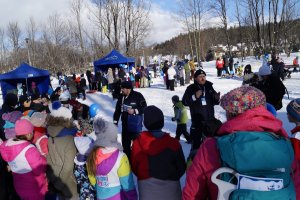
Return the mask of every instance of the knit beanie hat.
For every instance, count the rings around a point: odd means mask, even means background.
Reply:
[[[7,93],[5,97],[4,102],[5,103],[9,106],[11,107],[15,107],[18,103],[18,98],[16,94],[11,93]]]
[[[259,75],[262,76],[270,75],[271,73],[270,66],[269,66],[266,64],[262,65],[259,69]]]
[[[252,109],[261,106],[266,106],[266,99],[264,94],[259,90],[251,86],[243,86],[232,90],[221,97],[221,104],[220,102],[221,107],[229,113],[235,115],[241,114],[250,109]]]
[[[71,119],[72,118],[72,114],[71,110],[70,110],[67,108],[62,106],[61,102],[57,101],[54,101],[53,103],[49,105],[50,115],[54,117],[62,117],[67,119]]]
[[[133,83],[129,81],[125,81],[121,83],[121,88],[130,89],[134,88],[133,87],[132,84]]]
[[[172,97],[172,102],[176,103],[179,102],[179,96],[175,95]]]
[[[293,100],[287,105],[286,109],[288,114],[298,122],[300,122],[300,98],[298,98]]]
[[[155,106],[152,105],[145,108],[144,113],[144,126],[149,130],[159,130],[163,128],[164,126],[164,117],[163,113],[160,109]]]
[[[14,123],[18,120],[23,116],[22,112],[18,111],[11,111],[13,112],[5,113],[2,115],[2,119],[5,121],[8,121]]]
[[[29,118],[29,120],[35,128],[36,127],[45,127],[46,125],[46,119],[48,115],[47,113],[41,112],[34,112]]]
[[[196,71],[194,75],[194,79],[195,78],[199,75],[202,74],[206,76],[205,70],[204,72],[202,69],[200,69]]]
[[[34,127],[33,126],[29,121],[25,119],[23,119],[16,121],[15,126],[15,128],[16,136],[25,135],[33,132]]]
[[[120,149],[118,150],[123,150],[122,146],[121,145],[118,141],[117,139],[118,137],[118,130],[116,126],[113,123],[105,121],[105,120],[99,117],[96,117],[93,122],[93,125],[96,136],[96,140],[94,143],[94,145],[102,147],[114,147]]]

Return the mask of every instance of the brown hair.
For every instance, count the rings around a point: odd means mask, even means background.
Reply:
[[[91,176],[96,176],[96,165],[95,161],[96,163],[97,153],[98,149],[102,147],[100,147],[97,146],[93,148],[89,155],[87,159],[87,168],[88,174],[93,175]]]
[[[14,141],[25,140],[27,141],[27,139],[26,135],[20,135],[16,136],[16,138],[14,140]]]

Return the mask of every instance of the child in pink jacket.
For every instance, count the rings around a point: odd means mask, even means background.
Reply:
[[[45,199],[45,195],[47,191],[46,168],[46,158],[42,156],[36,147],[29,142],[33,137],[33,131],[34,127],[29,121],[25,119],[21,119],[16,122],[15,126],[16,138],[14,139],[10,139],[6,141],[0,145],[0,152],[3,158],[8,164],[13,175],[13,179],[15,190],[22,200],[41,200]]]

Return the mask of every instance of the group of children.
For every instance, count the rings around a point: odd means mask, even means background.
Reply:
[[[130,162],[118,140],[117,127],[112,123],[106,121],[97,115],[99,107],[90,106],[90,113],[93,120],[92,130],[79,134],[80,130],[72,120],[72,112],[59,101],[53,101],[49,106],[50,113],[33,111],[26,115],[16,111],[10,112],[10,118],[15,118],[14,128],[15,136],[0,143],[0,153],[3,160],[7,162],[9,171],[12,173],[14,189],[21,199],[36,200],[61,198],[62,199],[138,199],[131,168],[138,179],[140,199],[151,199],[161,196],[161,187],[152,186],[158,184],[163,186],[165,191],[163,196],[167,198],[173,195],[175,199],[181,199],[181,189],[179,180],[185,171],[185,161],[178,135],[174,138],[163,132],[164,118],[162,111],[154,106],[147,107],[144,112],[144,125],[149,130],[142,133],[138,140],[134,141],[132,149],[133,157]],[[169,164],[158,167],[161,157],[164,153]],[[183,122],[185,126],[187,116],[181,117],[177,115],[176,120],[184,118]],[[175,104],[181,104],[177,97],[173,99]],[[147,169],[155,167],[157,172],[153,173]],[[3,114],[4,119],[8,119],[7,114]],[[149,156],[147,152],[151,152],[153,156]],[[153,141],[146,145],[147,141]]]

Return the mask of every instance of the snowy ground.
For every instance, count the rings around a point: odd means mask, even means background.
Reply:
[[[165,89],[164,83],[162,77],[154,78],[150,88],[135,89],[143,94],[146,100],[148,105],[154,105],[160,108],[163,112],[165,116],[165,125],[163,130],[170,133],[171,135],[175,135],[176,123],[171,121],[171,117],[173,117],[173,111],[171,97],[176,94],[181,98],[187,86],[176,87],[174,91],[169,91]],[[277,112],[277,117],[283,122],[285,130],[289,132],[294,126],[288,122],[286,114],[286,105],[293,99],[300,98],[300,91],[299,87],[300,73],[297,73],[293,73],[291,79],[286,79],[284,83],[289,93],[289,100],[286,94],[283,100],[283,108]],[[220,91],[222,95],[235,88],[241,86],[242,82],[240,79],[221,79],[216,76],[215,61],[205,62],[204,61],[203,66],[207,74],[207,80],[208,80],[214,83],[214,87],[217,92]],[[87,94],[87,99],[83,103],[90,105],[97,102],[101,107],[101,116],[111,122],[116,102],[117,101],[113,101],[110,93],[102,94],[104,93],[95,93],[93,94]],[[254,72],[257,72],[263,60],[256,60],[250,56],[242,63],[240,59],[240,63],[245,64],[251,64]],[[219,106],[215,106],[215,117],[224,122],[226,119],[224,110]],[[186,157],[188,155],[190,148],[190,144],[185,143],[184,138],[181,143]],[[286,64],[292,64],[292,61],[296,54],[292,54],[290,58],[287,58],[283,55],[281,55]],[[57,81],[55,78],[52,83],[54,88],[57,86]],[[185,176],[184,175],[181,179],[182,187],[185,181]],[[121,123],[119,123],[119,132],[121,132]],[[0,99],[0,105],[2,105],[2,99]],[[190,122],[187,126],[190,127]]]

